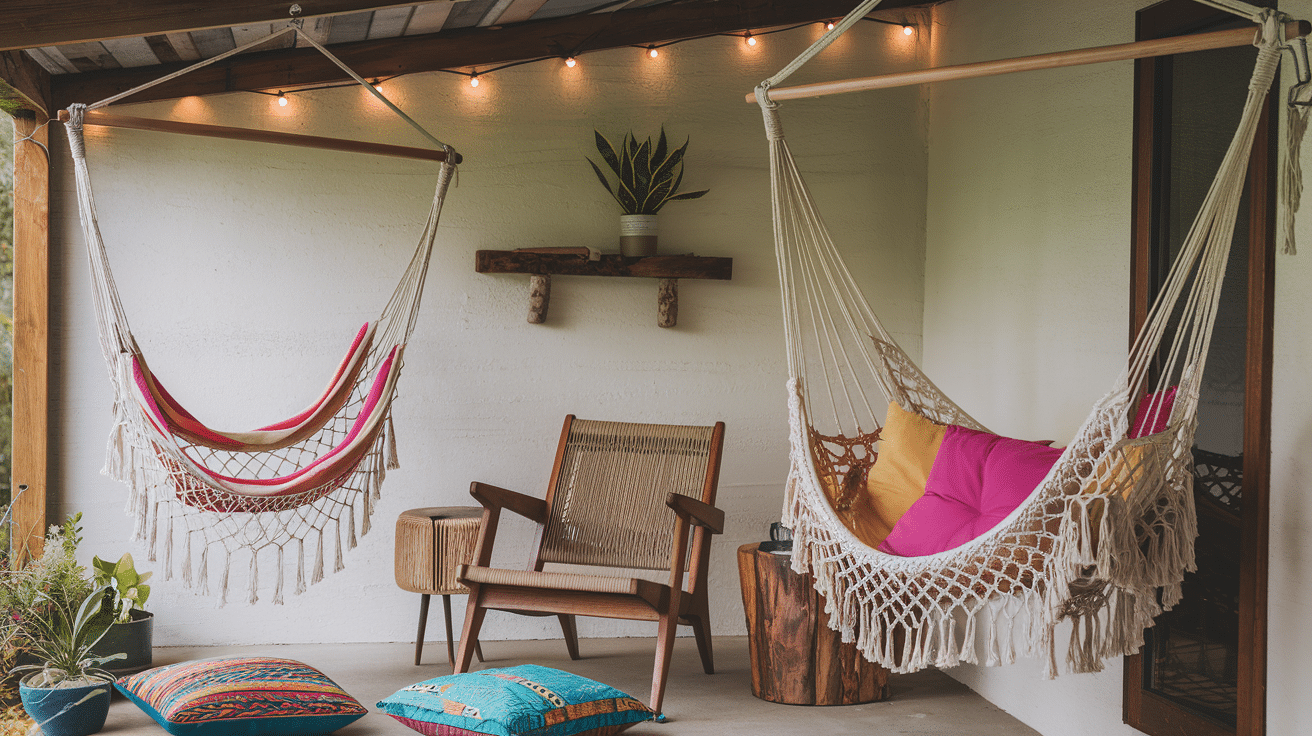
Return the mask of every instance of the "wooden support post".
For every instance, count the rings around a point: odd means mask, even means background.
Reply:
[[[14,318],[12,484],[14,489],[12,546],[14,565],[41,555],[46,519],[48,436],[48,343],[49,337],[48,282],[49,160],[41,145],[48,145],[48,128],[44,114],[25,112],[14,118]],[[31,135],[32,141],[19,140]]]
[[[530,278],[530,286],[529,309],[527,321],[532,324],[541,324],[545,322],[550,301],[551,279],[550,274],[532,274]]]
[[[658,316],[657,323],[659,327],[666,328],[674,327],[677,321],[678,307],[678,280],[671,278],[663,278],[658,280]]]

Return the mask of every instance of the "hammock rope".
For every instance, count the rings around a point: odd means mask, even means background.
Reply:
[[[923,557],[889,556],[857,536],[849,492],[876,460],[881,415],[866,393],[877,389],[886,400],[936,422],[987,431],[932,383],[888,333],[862,294],[830,236],[785,140],[779,113],[768,92],[879,3],[867,0],[797,59],[757,88],[770,150],[774,234],[781,286],[789,376],[790,470],[782,517],[794,529],[793,568],[811,574],[826,603],[829,625],[872,660],[898,673],[969,663],[1010,663],[1019,655],[1044,657],[1047,678],[1059,673],[1056,628],[1063,620],[1072,622],[1064,659],[1068,672],[1100,671],[1105,659],[1137,651],[1155,616],[1179,602],[1183,572],[1193,570],[1197,525],[1192,494],[1192,448],[1199,394],[1254,136],[1285,43],[1279,14],[1227,1],[1214,4],[1258,20],[1258,57],[1241,121],[1213,183],[1120,374],[1040,484],[1018,508],[989,531],[956,548]],[[1163,431],[1144,437],[1130,437],[1132,418],[1146,392],[1149,416],[1165,413],[1165,391],[1179,385]]]
[[[287,568],[295,564],[295,595],[324,578],[327,544],[334,543],[333,571],[343,570],[343,537],[349,550],[371,529],[371,518],[387,471],[400,467],[391,410],[404,360],[404,349],[414,331],[443,203],[460,157],[393,105],[387,105],[448,154],[438,173],[431,207],[412,257],[378,319],[362,328],[329,388],[317,403],[293,419],[252,432],[226,433],[210,431],[173,400],[149,371],[124,309],[98,222],[83,134],[85,111],[106,105],[292,31],[309,38],[294,24],[264,38],[97,103],[70,106],[67,127],[84,239],[87,246],[100,347],[114,388],[113,419],[103,473],[129,486],[127,512],[134,520],[132,539],[145,544],[151,561],[162,559],[164,580],[173,578],[175,548],[181,546],[181,578],[187,586],[227,601],[234,553],[249,553],[248,602],[258,601],[260,580],[259,559],[261,551],[276,551],[273,602],[283,604]],[[211,549],[222,552],[220,584],[210,591]],[[343,64],[311,39],[311,44],[345,69]],[[307,572],[307,542],[314,545],[311,566]],[[352,72],[354,78],[381,98],[381,94]]]

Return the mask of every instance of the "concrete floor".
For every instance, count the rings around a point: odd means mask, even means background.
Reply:
[[[1020,736],[1037,733],[942,673],[933,670],[891,677],[891,700],[858,706],[814,707],[779,705],[752,697],[746,637],[723,637],[714,639],[716,675],[704,675],[692,638],[678,639],[665,700],[666,724],[642,723],[625,732],[627,736],[703,736],[729,734],[806,734],[810,736],[890,734],[952,734],[956,736]],[[336,733],[345,736],[383,735],[404,736],[415,733],[374,708],[376,702],[408,684],[449,673],[444,642],[427,642],[422,666],[413,666],[413,644],[369,644],[167,648],[155,649],[156,665],[208,657],[242,654],[288,657],[316,666],[371,710],[369,714]],[[571,662],[560,640],[493,642],[483,643],[486,668],[530,663],[559,668],[609,684],[645,702],[649,694],[655,639],[580,640],[581,660]],[[116,695],[103,734],[118,736],[158,736],[164,732],[130,701]]]

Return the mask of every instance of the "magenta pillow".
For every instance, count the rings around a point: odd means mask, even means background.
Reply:
[[[878,549],[899,556],[921,556],[935,554],[961,545],[990,530],[1020,505],[1039,484],[1062,453],[1062,449],[951,425],[946,428],[943,440],[928,477],[925,494],[907,510]]]
[[[1164,392],[1160,392],[1146,395],[1142,398],[1137,410],[1130,435],[1131,438],[1138,438],[1157,433],[1165,429],[1170,418],[1178,391],[1178,386],[1173,386]],[[1160,398],[1160,407],[1152,406]]]

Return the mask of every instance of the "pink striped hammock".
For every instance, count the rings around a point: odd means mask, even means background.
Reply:
[[[313,40],[300,36],[357,80],[364,88],[447,153],[437,177],[431,209],[408,266],[378,319],[362,326],[319,397],[293,417],[247,432],[213,430],[180,404],[153,372],[133,335],[114,281],[98,224],[82,132],[84,113],[135,93],[140,87],[88,106],[70,106],[66,125],[72,154],[84,237],[87,245],[101,349],[115,389],[114,415],[104,472],[129,486],[127,510],[135,521],[132,538],[145,543],[150,561],[157,562],[166,581],[179,571],[184,583],[209,594],[210,554],[222,554],[221,581],[214,591],[226,602],[234,553],[249,553],[248,601],[259,600],[261,558],[275,564],[274,603],[283,603],[286,571],[295,569],[295,594],[323,578],[327,545],[335,541],[335,570],[343,569],[343,549],[357,546],[357,515],[362,536],[370,530],[370,519],[387,471],[399,467],[391,411],[403,365],[404,349],[414,329],[442,205],[459,157]],[[269,40],[269,36],[169,75],[167,80]],[[301,33],[298,24],[273,34]]]

